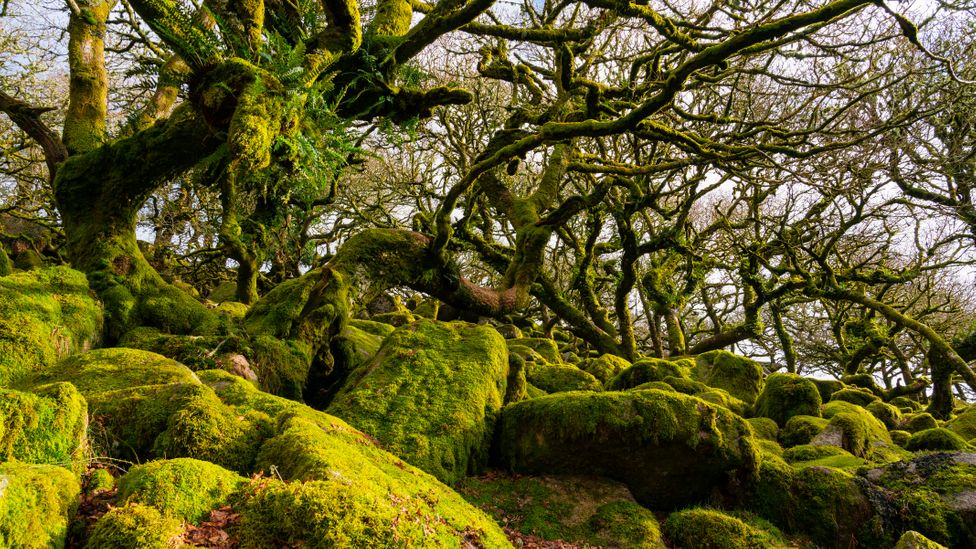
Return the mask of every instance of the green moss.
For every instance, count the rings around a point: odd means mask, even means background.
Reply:
[[[864,389],[872,393],[880,399],[883,399],[885,395],[884,391],[878,385],[874,377],[869,374],[855,374],[842,376],[840,381],[846,385]]]
[[[886,428],[890,430],[895,429],[902,423],[902,415],[899,409],[892,405],[880,401],[876,401],[867,405],[865,408],[880,421],[884,424]]]
[[[367,333],[384,338],[391,334],[396,328],[388,324],[366,320],[353,319],[349,321],[349,325]]]
[[[13,261],[13,265],[18,269],[24,271],[30,271],[44,268],[45,264],[43,257],[36,251],[32,249],[28,249],[16,254]]]
[[[577,364],[578,368],[590,374],[604,384],[613,377],[623,371],[631,367],[631,363],[624,359],[610,354],[605,354],[595,358],[590,358],[581,361]]]
[[[765,524],[771,531],[764,530],[751,525],[737,517],[717,510],[702,508],[696,508],[671,513],[662,527],[675,548],[702,549],[740,549],[783,548],[788,546],[780,533],[772,525]]]
[[[661,359],[651,358],[644,358],[637,361],[629,368],[622,371],[607,382],[607,390],[624,390],[636,387],[645,383],[655,381],[663,381],[666,377],[687,378],[689,370],[680,366],[677,363]]]
[[[632,390],[639,390],[654,389],[666,391],[677,392],[672,386],[667,383],[663,381],[653,381],[644,383],[633,388]]]
[[[778,425],[785,426],[789,419],[798,415],[820,417],[821,397],[816,385],[812,382],[795,374],[783,373],[774,373],[767,377],[764,388],[755,402],[755,415],[773,419]]]
[[[505,397],[509,363],[505,341],[493,328],[460,322],[442,323],[425,319],[399,329],[387,337],[376,359],[354,375],[328,408],[330,412],[377,438],[393,453],[449,484],[486,465],[493,425]]]
[[[751,406],[744,402],[730,395],[727,391],[720,389],[708,389],[708,390],[696,393],[695,396],[701,399],[718,405],[728,409],[740,416],[747,417],[751,412]]]
[[[763,386],[763,369],[758,363],[747,358],[735,355],[727,351],[715,350],[696,356],[695,367],[691,369],[691,377],[712,387],[723,389],[727,391],[733,396],[745,402],[750,405],[754,404]]]
[[[867,390],[859,388],[845,388],[832,393],[830,401],[834,402],[838,401],[847,402],[863,407],[865,407],[873,402],[880,401],[879,397]]]
[[[506,340],[508,347],[519,346],[529,348],[543,358],[543,360],[552,364],[557,364],[562,362],[560,354],[555,341],[551,339],[538,337],[540,338],[522,338]]]
[[[765,455],[781,456],[784,450],[777,442],[771,440],[763,439],[757,440],[757,444],[760,448],[761,452]]]
[[[844,388],[844,384],[838,380],[807,378],[816,385],[820,393],[822,402],[826,402],[830,401],[832,394]]]
[[[976,438],[976,406],[971,406],[956,417],[947,422],[944,426],[967,440]]]
[[[266,335],[258,335],[251,338],[252,359],[261,388],[273,394],[296,400],[301,400],[312,360],[308,346],[301,342],[293,339],[285,340]]]
[[[862,490],[858,481],[850,474],[831,467],[811,466],[797,471],[796,482],[793,487],[792,522],[798,531],[809,537],[813,542],[822,546],[847,547],[852,543],[852,539],[858,540],[858,545],[883,547],[885,543],[879,543],[878,538],[882,533],[882,526],[878,521],[872,504]]]
[[[536,398],[547,395],[548,393],[530,383],[526,383],[526,393],[529,399]]]
[[[85,486],[85,493],[91,494],[116,488],[116,478],[105,468],[98,468],[96,469],[91,469],[87,475]]]
[[[888,432],[891,437],[893,442],[900,447],[904,448],[911,437],[912,433],[908,431],[900,430],[893,430]]]
[[[504,404],[508,404],[521,401],[530,398],[526,376],[525,362],[522,358],[514,354],[509,354],[509,373],[506,385],[506,392],[504,400]]]
[[[371,320],[381,323],[384,323],[394,327],[398,327],[413,323],[419,318],[408,311],[392,311],[394,312],[376,314],[371,316]]]
[[[143,505],[134,504],[110,510],[97,521],[86,546],[89,549],[131,549],[137,547],[141,549],[171,549],[185,546],[181,541],[182,529],[181,522],[177,519],[166,517],[153,507]]]
[[[808,444],[827,427],[829,421],[820,417],[799,415],[790,418],[779,434],[779,441],[783,446],[788,448],[799,445]]]
[[[234,301],[223,301],[214,310],[215,312],[224,316],[236,322],[242,321],[246,315],[247,311],[249,310],[249,306],[246,304]]]
[[[834,400],[825,405],[824,414],[830,418],[826,429],[814,439],[813,444],[829,444],[839,446],[859,457],[872,458],[876,452],[882,452],[893,447],[893,443],[885,426],[866,410],[860,406],[856,406],[845,401]]]
[[[313,270],[300,277],[282,282],[262,297],[259,301],[252,305],[244,319],[244,325],[246,332],[250,335],[267,335],[282,339],[294,338],[297,327],[296,323],[308,301],[314,287],[323,274],[318,270]]]
[[[930,414],[926,412],[921,412],[904,416],[902,424],[903,429],[911,433],[919,432],[923,430],[932,429],[939,427],[938,421]]]
[[[775,421],[765,417],[749,418],[747,420],[753,430],[754,434],[759,438],[774,441],[778,441],[779,427]]]
[[[154,507],[165,516],[196,523],[208,517],[210,511],[226,504],[230,495],[246,480],[239,475],[211,463],[189,458],[179,458],[170,460],[156,461],[134,466],[119,480],[119,499],[125,503],[138,503]]]
[[[216,303],[233,302],[236,298],[237,285],[235,281],[226,281],[221,283],[209,294],[208,299]]]
[[[912,435],[904,448],[912,452],[923,451],[951,451],[972,450],[968,443],[956,433],[945,428],[934,428],[920,431]]]
[[[491,514],[496,521],[524,534],[535,536],[544,540],[568,542],[573,544],[608,547],[663,548],[657,523],[653,514],[636,503],[625,486],[610,480],[588,477],[541,477],[509,476],[493,472],[490,476],[464,479],[456,488],[466,499]]]
[[[915,531],[907,531],[899,539],[894,549],[948,549],[942,545],[930,540],[921,534]]]
[[[902,410],[910,410],[916,412],[921,411],[923,407],[921,403],[906,396],[900,396],[892,399],[889,403],[898,407]]]
[[[599,393],[575,392],[544,396],[508,406],[503,410],[498,439],[498,451],[502,465],[517,471],[573,474],[577,473],[603,475],[626,483],[639,502],[654,509],[669,508],[702,499],[714,489],[720,489],[734,478],[743,478],[753,474],[758,464],[759,454],[751,429],[743,419],[723,408],[694,397],[656,390]]]
[[[526,366],[526,380],[547,393],[552,393],[581,390],[588,391],[602,391],[603,387],[599,380],[592,375],[574,366],[566,364],[531,363]]]
[[[826,457],[839,456],[851,456],[851,454],[845,450],[836,446],[818,445],[803,444],[784,451],[783,456],[784,460],[791,463],[818,460]]]
[[[52,366],[59,360],[75,352],[87,350],[101,341],[103,314],[98,303],[90,294],[87,280],[82,273],[63,267],[54,267],[36,271],[17,273],[0,278],[0,386],[12,385]]]
[[[693,395],[705,392],[709,390],[709,386],[701,382],[680,377],[668,376],[663,380],[676,391],[684,394]]]
[[[1,244],[0,246],[0,277],[9,275],[13,272],[14,268],[13,264],[5,250]]]
[[[5,461],[15,460],[33,464],[55,464],[70,468],[80,473],[84,466],[83,461],[86,449],[87,413],[87,404],[75,387],[68,383],[55,383],[36,387],[32,393],[21,392],[7,389],[0,389],[0,460]]]
[[[69,522],[77,506],[80,486],[76,476],[64,468],[47,465],[31,465],[9,462],[0,464],[0,547],[64,547]]]

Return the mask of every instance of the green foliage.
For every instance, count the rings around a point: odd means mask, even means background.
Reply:
[[[197,523],[209,516],[209,512],[227,503],[229,497],[246,480],[239,475],[211,463],[189,458],[180,458],[162,461],[154,461],[132,467],[119,481],[119,499],[125,503],[138,503],[154,507],[165,516]]]

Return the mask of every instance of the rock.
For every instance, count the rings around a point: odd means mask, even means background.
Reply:
[[[529,473],[601,475],[624,482],[640,503],[653,509],[670,509],[705,499],[711,492],[754,474],[758,465],[759,453],[750,428],[744,420],[723,408],[691,396],[657,390],[593,393],[578,392],[544,396],[508,406],[503,411],[497,439],[500,463],[514,471]]]
[[[44,370],[70,354],[90,349],[101,341],[103,321],[101,307],[91,294],[85,274],[65,267],[55,267],[28,272],[20,272],[0,278],[0,386],[9,386]]]
[[[0,547],[64,547],[69,523],[77,506],[80,492],[80,486],[76,476],[66,469],[50,465],[32,465],[7,462],[0,464]]]
[[[789,419],[797,415],[820,417],[821,397],[816,385],[812,382],[795,374],[785,373],[774,373],[766,378],[764,388],[756,400],[754,413],[758,416],[773,419],[779,426],[785,426]]]
[[[96,522],[85,549],[171,549],[185,546],[181,540],[183,528],[180,520],[164,516],[155,508],[135,503],[110,510]]]
[[[368,320],[356,319],[351,319],[348,325],[364,332],[377,336],[384,339],[394,331],[396,328],[388,324]]]
[[[893,549],[947,549],[946,547],[930,540],[919,533],[914,531],[908,531],[903,534]]]
[[[912,452],[925,451],[958,451],[971,449],[968,443],[957,434],[945,428],[934,428],[920,431],[912,435],[906,444],[904,448]]]
[[[887,429],[892,430],[897,428],[902,422],[902,416],[901,412],[897,407],[881,401],[876,401],[867,405],[865,408],[880,421],[884,424]]]
[[[460,322],[444,323],[428,320],[421,320],[397,330],[388,337],[374,360],[354,374],[329,407],[329,412],[377,438],[388,450],[445,482],[452,483],[485,465],[494,423],[505,396],[509,365],[506,342],[493,328]]]
[[[874,402],[880,401],[881,399],[866,389],[856,388],[845,388],[834,392],[831,396],[830,401],[833,402],[839,401],[851,403],[861,407],[865,407]]]
[[[621,372],[631,367],[631,363],[623,358],[609,354],[605,354],[595,358],[590,358],[580,361],[577,365],[578,368],[590,374],[602,383],[606,383],[611,378]]]
[[[832,445],[841,447],[856,456],[868,458],[875,452],[895,447],[885,426],[865,409],[847,402],[833,400],[825,408],[825,413],[829,418],[829,422],[826,428],[810,442],[814,445]]]
[[[86,437],[88,425],[87,404],[75,387],[68,383],[54,383],[33,388],[33,392],[23,392],[0,388],[0,461],[16,460],[24,463],[69,465],[80,473],[84,466],[83,462],[87,445]]]
[[[30,271],[44,268],[45,265],[43,257],[36,251],[32,249],[26,249],[16,254],[13,260],[13,263],[16,268],[25,271]]]
[[[911,433],[914,433],[925,430],[939,427],[937,420],[930,414],[926,412],[922,412],[904,416],[902,424],[903,429]]]
[[[209,516],[210,511],[226,504],[231,496],[245,481],[244,477],[211,463],[189,458],[179,458],[170,460],[154,461],[132,467],[119,481],[119,500],[125,504],[136,503],[152,506],[165,516],[198,524]]]
[[[602,391],[603,387],[599,380],[592,375],[574,366],[566,364],[532,363],[526,363],[526,378],[529,383],[548,393],[553,393],[571,391]]]
[[[843,383],[837,380],[827,379],[808,378],[816,385],[820,393],[822,402],[828,402],[834,393],[844,388],[845,387]]]
[[[694,508],[671,513],[663,525],[664,531],[676,549],[750,549],[785,548],[790,546],[779,531],[769,523],[742,513],[737,517],[717,510],[704,508]],[[744,517],[755,524],[749,524],[739,516]],[[761,528],[754,525],[759,522],[763,523]]]
[[[820,466],[843,470],[852,473],[856,472],[859,468],[865,465],[867,461],[853,455],[840,447],[827,445],[811,445],[807,444],[793,447],[784,451],[782,457],[789,463],[798,468],[803,468],[811,466]]]
[[[533,337],[525,337],[521,338],[505,340],[511,352],[515,352],[514,347],[520,347],[527,348],[541,356],[544,361],[554,364],[562,363],[560,354],[555,341],[549,338]]]
[[[968,440],[976,437],[976,406],[969,406],[960,414],[946,423],[945,427],[959,435],[964,439]]]
[[[733,396],[745,402],[749,405],[754,404],[763,386],[763,369],[758,363],[747,358],[735,355],[727,351],[715,350],[698,355],[695,360],[695,366],[691,370],[691,377],[712,387],[723,389],[727,391]]]
[[[666,377],[688,378],[690,369],[680,363],[656,358],[642,358],[610,379],[606,384],[607,390],[624,390],[634,388],[645,383],[657,381],[664,381]],[[684,360],[686,364],[691,361]]]
[[[522,331],[516,326],[512,324],[506,324],[496,327],[496,328],[505,339],[517,339],[523,337]]]
[[[828,420],[813,416],[798,415],[790,418],[779,434],[779,442],[786,448],[810,443],[813,439],[826,429],[829,422]]]
[[[765,417],[749,418],[747,421],[751,426],[756,437],[767,440],[774,441],[778,441],[779,427],[775,421]]]
[[[568,543],[579,546],[640,548],[664,548],[658,524],[653,513],[639,505],[624,485],[614,481],[597,477],[558,476],[510,476],[496,471],[484,476],[465,479],[456,488],[469,501],[489,512],[499,524],[504,524],[523,535],[530,535],[547,541]]]

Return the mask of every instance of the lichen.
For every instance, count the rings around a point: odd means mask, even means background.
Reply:
[[[389,451],[447,483],[452,483],[486,465],[493,425],[504,399],[509,368],[508,352],[503,338],[492,328],[460,322],[444,323],[424,319],[399,329],[387,337],[375,360],[355,373],[330,406],[328,411],[380,440]]]
[[[785,426],[790,418],[799,415],[816,417],[820,416],[821,399],[819,391],[814,383],[795,374],[785,373],[774,373],[767,377],[762,391],[756,400],[754,413],[758,416],[770,418],[781,426]]]
[[[64,547],[69,522],[77,506],[80,487],[77,477],[65,468],[48,465],[33,465],[8,462],[0,464],[0,547]]]
[[[211,463],[189,458],[170,459],[133,466],[119,481],[119,499],[125,503],[138,503],[154,507],[165,516],[195,523],[207,518],[210,511],[227,503],[230,497],[246,479],[237,474]]]

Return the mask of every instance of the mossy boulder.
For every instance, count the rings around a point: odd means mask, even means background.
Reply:
[[[959,451],[972,449],[967,442],[956,433],[945,428],[933,428],[924,430],[914,433],[905,445],[905,449],[913,452],[924,451]]]
[[[64,547],[70,521],[78,504],[80,486],[77,477],[67,469],[50,465],[33,465],[8,462],[0,464],[0,547],[16,548],[23,547]]]
[[[695,396],[701,399],[723,407],[743,417],[748,417],[751,413],[752,407],[743,401],[732,396],[726,391],[722,389],[709,388],[704,391],[693,393]]]
[[[186,546],[182,541],[182,524],[180,520],[165,516],[153,507],[139,504],[132,504],[113,509],[97,520],[85,548],[90,549],[173,549]]]
[[[899,408],[905,413],[917,412],[921,411],[923,407],[921,403],[906,396],[899,396],[890,400],[889,403]]]
[[[871,457],[875,452],[893,448],[894,445],[885,426],[865,409],[844,401],[832,401],[825,407],[824,414],[830,418],[827,426],[811,443],[815,445],[822,444],[832,445],[841,447],[858,457]]]
[[[582,546],[633,548],[664,548],[659,529],[654,513],[639,505],[624,485],[614,481],[597,477],[553,476],[513,476],[495,472],[483,477],[466,478],[456,489],[470,502],[485,510],[500,524],[504,524],[523,535],[528,535],[545,541],[564,542]]]
[[[669,376],[664,379],[664,383],[668,384],[672,389],[683,394],[694,395],[708,391],[711,389],[707,384],[694,380],[681,377]]]
[[[388,324],[362,319],[350,319],[348,325],[364,332],[384,338],[391,334],[396,328]]]
[[[253,470],[274,471],[288,483],[261,479],[244,489],[247,510],[240,513],[252,518],[242,519],[240,539],[249,538],[247,547],[270,547],[304,542],[306,547],[322,547],[315,537],[332,528],[344,531],[368,532],[369,538],[360,540],[362,547],[388,546],[397,538],[400,545],[457,547],[464,540],[487,547],[510,547],[503,533],[492,520],[433,477],[381,448],[376,441],[338,418],[293,401],[260,392],[245,381],[221,371],[200,372],[201,379],[218,394],[226,407],[239,416],[259,414],[272,418],[275,426],[271,438],[264,441]],[[346,506],[341,508],[330,502],[330,497]],[[266,484],[268,492],[262,491],[261,484]]]
[[[513,352],[517,351],[517,347],[527,348],[547,362],[554,364],[562,362],[558,348],[555,341],[549,338],[533,337],[522,337],[524,338],[510,339],[506,340],[506,343]]]
[[[907,415],[903,417],[902,428],[906,431],[913,433],[929,429],[933,429],[939,427],[938,421],[930,414],[926,412],[921,412],[913,414]]]
[[[880,398],[866,389],[850,387],[839,390],[835,392],[831,395],[830,402],[835,402],[839,401],[854,404],[858,406],[865,407],[874,402],[880,401]]]
[[[642,358],[610,379],[606,384],[607,390],[624,390],[634,388],[645,383],[663,380],[668,377],[680,377],[687,378],[689,374],[687,369],[682,367],[677,363],[662,359],[652,358]]]
[[[869,374],[862,373],[860,374],[855,374],[842,376],[840,380],[843,384],[853,387],[857,387],[869,391],[880,399],[884,399],[885,393],[883,389],[878,385],[874,377]]]
[[[749,418],[747,420],[750,425],[751,426],[756,437],[767,440],[778,441],[779,427],[773,420],[765,417]]]
[[[947,549],[946,547],[931,540],[930,540],[918,532],[914,531],[908,531],[901,536],[893,549]]]
[[[947,422],[944,426],[967,440],[976,438],[976,406],[969,406],[961,413],[954,418]]]
[[[0,277],[9,275],[14,271],[14,267],[12,262],[2,245],[0,245]]]
[[[506,393],[509,364],[506,342],[493,328],[461,322],[445,323],[425,319],[400,328],[387,337],[375,360],[356,372],[329,407],[330,412],[375,437],[391,452],[449,484],[486,465],[492,430]]]
[[[902,422],[902,413],[898,408],[890,404],[880,401],[876,401],[867,405],[865,408],[880,421],[884,424],[886,428],[890,430],[897,429]]]
[[[755,415],[772,419],[780,426],[785,426],[789,419],[798,415],[820,417],[821,398],[816,386],[812,381],[794,374],[786,373],[774,373],[766,378],[764,388],[757,398],[754,409]]]
[[[672,513],[668,517],[663,526],[664,531],[676,549],[752,549],[785,548],[789,546],[778,530],[770,524],[753,517],[747,519],[754,523],[762,521],[764,528],[750,524],[738,516],[713,509],[701,508],[693,508]]]
[[[196,523],[208,517],[210,511],[227,503],[230,497],[245,481],[244,477],[211,463],[190,458],[154,461],[132,467],[119,481],[119,499],[125,503],[138,503],[154,507],[165,516]]]
[[[72,467],[78,473],[83,469],[83,460],[87,444],[87,403],[75,387],[68,383],[54,383],[36,387],[30,392],[22,392],[9,389],[0,389],[0,461],[14,460],[32,464],[55,464]]]
[[[723,350],[715,350],[698,355],[695,360],[695,365],[691,370],[691,377],[712,387],[726,390],[733,396],[751,405],[755,402],[763,386],[763,370],[759,363]]]
[[[238,414],[223,405],[211,389],[201,384],[196,375],[185,366],[155,353],[122,348],[96,350],[66,359],[41,376],[41,381],[68,381],[75,385],[88,402],[96,453],[139,462],[157,458],[192,457],[207,460],[237,471],[249,471],[260,443],[271,429],[270,418],[261,414]]]
[[[893,442],[900,447],[904,448],[907,444],[908,440],[910,440],[912,433],[902,430],[890,430],[889,434]]]
[[[826,429],[829,421],[820,417],[812,416],[798,415],[790,418],[782,429],[779,434],[779,442],[786,448],[810,443],[813,439]]]
[[[572,365],[567,364],[533,363],[526,363],[526,378],[528,382],[548,393],[554,393],[570,391],[603,391],[603,386],[599,380],[592,375]]]
[[[577,365],[578,368],[590,374],[602,383],[605,383],[613,377],[623,371],[631,367],[631,363],[625,359],[611,354],[604,354],[598,357],[581,360]]]
[[[783,458],[796,468],[802,468],[814,466],[828,467],[854,473],[861,467],[867,464],[867,460],[855,456],[841,448],[832,446],[800,445],[784,451]]]
[[[87,350],[99,343],[102,335],[103,319],[102,309],[89,289],[88,282],[84,274],[66,267],[52,267],[29,272],[16,273],[0,278],[0,386],[9,386],[54,365],[59,360],[73,353]]]
[[[816,385],[820,393],[822,402],[829,402],[833,394],[834,393],[844,388],[844,384],[838,380],[828,379],[808,378]]]
[[[626,483],[640,503],[653,509],[668,509],[702,500],[715,490],[752,475],[758,466],[759,454],[751,429],[744,419],[723,408],[691,396],[657,390],[595,393],[575,392],[544,396],[508,406],[503,411],[497,439],[501,465],[518,472],[557,474],[592,474],[606,476]]]

